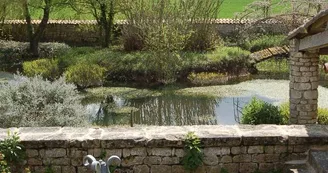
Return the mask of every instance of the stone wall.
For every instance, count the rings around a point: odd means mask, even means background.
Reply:
[[[186,173],[181,162],[182,157],[184,156],[183,143],[184,136],[189,132],[194,132],[201,138],[204,156],[204,164],[195,172],[202,173],[216,173],[220,172],[221,168],[225,168],[230,173],[249,173],[258,170],[266,173],[270,170],[283,168],[286,161],[306,159],[309,149],[328,149],[328,129],[324,126],[285,126],[265,125],[261,126],[197,126],[175,127],[140,127],[130,128],[126,127],[98,128],[27,128],[11,129],[19,132],[22,142],[26,148],[27,156],[27,164],[34,172],[43,172],[49,164],[55,173],[89,173],[82,165],[82,160],[85,155],[90,154],[99,157],[104,150],[107,156],[116,155],[122,158],[121,172],[134,173]],[[8,129],[0,129],[0,141],[6,137]]]
[[[64,42],[70,45],[79,46],[86,46],[95,45],[99,44],[99,29],[96,24],[96,21],[61,21],[51,20],[48,24],[47,28],[42,38],[42,42]],[[20,20],[10,20],[5,22],[2,29],[0,29],[0,39],[6,39],[16,41],[21,41],[23,42],[28,41],[25,22]],[[230,35],[234,35],[236,30],[245,27],[249,25],[251,21],[247,20],[241,21],[230,19],[220,19],[212,24],[217,26],[216,27],[219,35],[224,36]],[[282,24],[271,22],[259,24],[261,31],[266,30],[267,32],[280,33],[287,33],[288,29]],[[124,26],[123,22],[119,22],[117,28]],[[33,21],[33,24],[36,24],[40,21]]]
[[[296,40],[292,40],[290,46],[291,44],[290,53],[290,114],[291,115],[290,122],[292,124],[315,124],[317,121],[318,107],[317,109],[318,101],[318,96],[319,74],[319,56],[318,52],[299,52],[295,50],[297,46]]]

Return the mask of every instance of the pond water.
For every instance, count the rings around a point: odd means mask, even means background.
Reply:
[[[231,125],[238,124],[241,114],[241,110],[254,96],[272,104],[277,105],[288,101],[289,93],[289,81],[285,80],[254,80],[232,85],[226,85],[206,87],[200,87],[192,88],[190,95],[168,94],[152,97],[144,97],[133,99],[125,99],[117,95],[113,97],[113,103],[104,110],[100,110],[101,105],[100,101],[95,101],[86,105],[91,118],[89,119],[93,124],[102,126],[115,125],[131,125],[131,121],[135,125],[157,125],[161,126],[204,125],[219,125],[217,124]],[[215,95],[210,97],[204,96],[199,96],[199,93],[207,93],[207,91]],[[320,94],[327,94],[327,89],[320,87]],[[125,109],[125,113],[116,113],[121,109]],[[131,112],[128,108],[137,108]],[[321,102],[319,97],[319,107]],[[188,88],[183,90],[189,90]]]
[[[177,126],[188,125],[213,125],[222,124],[229,125],[238,124],[241,114],[240,110],[245,104],[249,102],[252,97],[230,97],[218,98],[189,96],[169,95],[165,95],[161,96],[133,99],[124,99],[114,95],[114,101],[108,109],[108,107],[100,109],[102,104],[100,102],[88,104],[87,107],[88,112],[91,116],[91,120],[93,124],[102,126],[117,125],[131,125],[131,123],[141,125]],[[268,102],[272,103],[275,101],[264,97],[258,96],[257,97]],[[118,113],[121,107],[123,109],[127,107],[125,110]],[[137,109],[128,109],[132,107]]]

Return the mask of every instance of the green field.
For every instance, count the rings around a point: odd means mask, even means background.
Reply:
[[[242,12],[247,5],[251,3],[256,0],[224,0],[217,18],[234,18],[236,13],[241,12]],[[60,20],[58,19],[69,20],[82,20],[82,19],[86,20],[90,20],[94,19],[92,15],[88,14],[77,14],[75,11],[68,7],[60,7],[62,8],[57,8],[53,9],[50,18]],[[40,10],[35,10],[31,9],[31,13],[33,17],[33,19],[40,19],[42,16],[42,11]],[[121,19],[125,18],[121,15],[117,15],[117,19]],[[275,12],[281,9],[274,9]],[[11,18],[18,18],[16,17],[8,17]],[[275,0],[273,1],[277,1],[279,0]]]
[[[256,0],[225,0],[222,5],[220,11],[219,16],[217,17],[222,18],[233,18],[236,12],[242,12],[246,6]]]

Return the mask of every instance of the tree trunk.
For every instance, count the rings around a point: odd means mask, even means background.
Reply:
[[[110,33],[107,31],[109,31],[107,19],[107,5],[103,3],[103,4],[100,5],[101,15],[100,20],[100,24],[103,30],[103,32],[102,32],[104,35],[102,42],[102,47],[107,48],[109,45],[109,41]]]
[[[43,16],[41,22],[37,28],[35,32],[33,27],[31,17],[27,0],[24,0],[23,3],[24,14],[27,25],[27,32],[30,45],[29,49],[29,53],[30,53],[32,57],[39,57],[39,44],[41,37],[43,34],[45,30],[49,19],[51,3],[52,0],[44,0],[45,4],[45,6],[43,10]]]

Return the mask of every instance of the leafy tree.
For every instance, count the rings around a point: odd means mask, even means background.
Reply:
[[[85,13],[92,14],[92,16],[96,19],[99,26],[100,26],[100,30],[101,38],[103,38],[102,43],[102,47],[107,47],[111,44],[112,40],[112,30],[113,32],[115,14],[117,13],[118,0],[71,0],[70,3],[73,9],[79,13]]]

